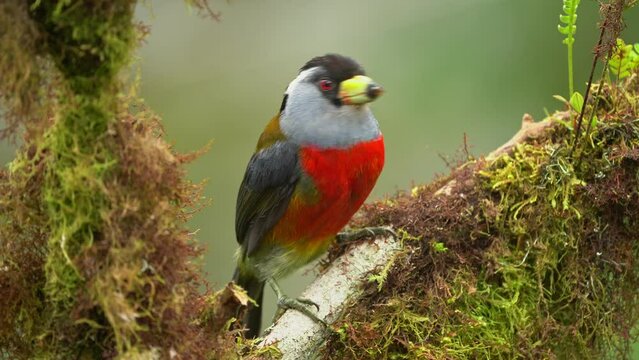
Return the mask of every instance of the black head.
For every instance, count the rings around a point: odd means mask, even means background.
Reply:
[[[308,61],[300,70],[301,71],[316,67],[321,67],[325,71],[324,75],[336,81],[340,82],[351,78],[356,75],[365,75],[364,69],[352,58],[337,54],[327,54],[325,55],[316,57]]]
[[[337,54],[327,54],[325,55],[316,57],[307,62],[300,70],[300,72],[313,68],[319,69],[310,81],[315,82],[322,92],[323,95],[328,98],[331,102],[337,106],[341,106],[342,102],[338,97],[338,89],[341,82],[349,79],[357,75],[365,75],[364,69],[352,58]]]

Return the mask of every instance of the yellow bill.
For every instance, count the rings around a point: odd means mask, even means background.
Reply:
[[[341,82],[339,89],[338,95],[342,103],[346,105],[361,105],[373,101],[383,93],[383,88],[368,77],[363,75],[357,75],[349,79]]]

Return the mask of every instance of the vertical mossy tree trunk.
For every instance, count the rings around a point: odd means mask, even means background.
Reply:
[[[45,1],[40,4],[32,4],[31,16],[44,36],[44,48],[61,77],[58,89],[60,94],[55,115],[56,119],[41,141],[36,145],[40,149],[46,149],[48,161],[44,176],[42,190],[46,216],[49,222],[48,254],[45,267],[46,279],[45,291],[49,296],[48,305],[52,307],[52,321],[59,322],[59,317],[68,318],[68,310],[75,304],[79,286],[84,286],[84,277],[75,261],[81,253],[101,239],[101,229],[105,226],[103,216],[110,206],[105,178],[117,167],[116,157],[109,145],[107,129],[114,120],[118,105],[116,96],[119,89],[117,75],[129,59],[136,38],[132,20],[134,1],[122,1],[69,4]]]
[[[10,0],[0,3],[0,113],[10,126],[7,137],[21,131],[24,140],[9,168],[0,174],[0,358],[203,358],[214,353],[214,338],[199,317],[207,303],[197,289],[202,286],[196,259],[201,252],[183,225],[199,199],[199,187],[186,181],[182,165],[196,155],[178,155],[163,141],[159,120],[135,94],[135,84],[129,86],[123,74],[142,34],[133,19],[135,0],[73,0],[43,1]]]

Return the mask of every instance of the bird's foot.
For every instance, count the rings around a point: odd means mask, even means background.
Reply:
[[[319,305],[312,301],[308,299],[299,298],[297,299],[291,298],[287,296],[283,296],[278,299],[277,303],[278,307],[278,313],[276,313],[276,317],[279,317],[285,311],[289,309],[296,310],[303,314],[315,322],[323,325],[327,327],[328,326],[325,321],[321,319],[307,307],[309,306],[314,306],[319,312]]]
[[[339,245],[344,245],[350,242],[357,241],[363,239],[367,237],[374,237],[383,235],[388,236],[398,237],[397,233],[389,227],[381,226],[383,227],[367,227],[346,232],[342,232],[336,235],[336,240]]]
[[[319,305],[311,300],[303,298],[294,299],[284,295],[276,282],[272,279],[267,281],[277,295],[277,303],[278,309],[274,317],[273,323],[287,310],[290,309],[297,310],[315,322],[328,327],[327,323],[321,319],[308,308],[308,306],[314,306],[318,312],[319,310]]]

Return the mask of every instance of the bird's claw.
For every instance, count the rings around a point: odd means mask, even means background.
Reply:
[[[278,299],[277,304],[281,312],[290,309],[296,310],[300,312],[308,317],[315,322],[323,325],[328,326],[326,322],[318,317],[306,307],[309,306],[314,306],[319,312],[319,305],[311,300],[302,298],[296,299],[285,296],[283,296]]]
[[[320,308],[318,304],[313,301],[309,299],[303,298],[297,298],[296,300],[301,303],[306,305],[315,307],[317,312]]]
[[[312,320],[325,326],[328,327],[327,323],[321,319],[307,308],[307,306],[314,306],[319,312],[319,305],[313,301],[305,298],[295,299],[284,295],[276,281],[272,278],[267,280],[267,281],[273,289],[276,294],[278,300],[277,301],[278,310],[274,317],[274,322],[288,309],[293,309],[298,311],[305,315]]]
[[[384,226],[379,227],[367,227],[352,231],[346,232],[342,232],[336,235],[336,239],[337,243],[341,245],[350,242],[360,240],[367,237],[374,237],[383,235],[397,237],[399,236],[397,234],[392,228]]]

